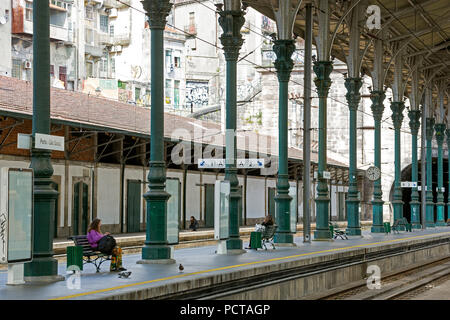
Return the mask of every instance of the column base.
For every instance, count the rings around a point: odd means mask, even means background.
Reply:
[[[51,257],[43,257],[45,258],[34,257],[32,261],[24,264],[24,270],[25,282],[28,278],[28,282],[35,281],[31,279],[36,279],[37,282],[42,282],[41,279],[45,282],[60,281],[60,276],[64,281],[64,277],[58,275],[58,261]],[[44,279],[51,279],[47,280]]]
[[[171,263],[175,263],[175,261],[172,256],[172,249],[170,246],[166,245],[145,245],[142,249],[142,259],[137,262],[141,264],[146,263],[164,263],[164,261]],[[153,261],[160,261],[158,262],[151,262]],[[173,262],[169,261],[173,260]]]
[[[371,229],[371,233],[385,233],[385,231],[384,226],[376,225],[377,226],[372,226]]]
[[[420,223],[420,202],[414,200],[410,202],[411,220],[412,229],[421,229],[422,227],[422,225]]]
[[[346,230],[347,236],[362,236],[361,232],[361,228],[359,227],[348,227]],[[384,228],[383,231],[384,233]]]
[[[332,240],[332,235],[329,229],[317,229],[316,227],[316,231],[314,233],[314,240],[323,240],[327,241],[328,240]]]
[[[384,201],[383,201],[379,199],[376,199],[372,201],[373,215],[373,224],[371,228],[371,233],[385,233],[383,222],[383,207]]]
[[[280,246],[284,245],[282,244],[291,245],[295,245],[293,239],[294,238],[292,234],[288,233],[276,233],[274,237],[274,243],[275,243]]]
[[[138,264],[172,264],[176,263],[176,260],[174,259],[158,259],[154,260],[144,259],[143,260],[139,260],[135,263]]]
[[[243,249],[243,243],[242,239],[238,238],[232,238],[226,240],[226,246],[227,252],[231,252],[235,250],[243,250],[243,252],[247,252],[244,250]]]
[[[435,224],[437,226],[445,226],[446,224],[444,220],[444,213],[445,203],[441,202],[437,202],[439,203],[436,203],[437,215],[437,220]]]
[[[51,276],[38,276],[24,277],[24,280],[26,284],[40,284],[51,283],[65,280],[65,277],[64,277],[60,275],[53,275]]]
[[[430,201],[426,203],[426,218],[425,227],[429,227],[433,228],[435,227],[434,216],[434,205],[436,204]]]
[[[353,236],[357,236],[361,235],[361,231],[359,215],[359,203],[360,203],[359,199],[356,199],[352,198],[354,199],[349,199],[346,201],[347,209],[347,217],[348,225],[346,230],[347,234],[348,235]]]

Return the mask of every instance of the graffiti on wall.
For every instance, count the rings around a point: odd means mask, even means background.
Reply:
[[[197,108],[201,107],[208,106],[209,102],[209,86],[208,82],[196,81],[186,81],[186,107],[191,108],[189,107]]]

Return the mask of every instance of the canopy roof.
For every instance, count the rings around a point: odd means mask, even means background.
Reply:
[[[411,92],[411,69],[421,57],[419,90],[422,90],[424,83],[433,76],[433,95],[436,100],[438,95],[436,81],[446,81],[445,90],[449,93],[450,75],[450,0],[335,0],[329,1],[330,27],[330,39],[334,37],[331,54],[345,62],[349,51],[349,21],[354,3],[359,3],[363,12],[371,5],[377,5],[381,12],[381,31],[376,29],[369,30],[366,24],[367,19],[363,14],[359,26],[361,33],[360,50],[365,53],[361,66],[361,72],[370,76],[373,69],[374,53],[374,39],[382,39],[384,50],[384,64],[389,67],[384,84],[392,88],[394,67],[393,58],[397,49],[393,45],[405,45],[405,50],[402,54],[404,59],[403,80],[406,85],[405,96],[409,96]],[[242,0],[247,4],[271,19],[275,18],[273,10],[277,8],[279,0]],[[304,0],[298,13],[293,32],[304,39],[305,21],[305,0]],[[313,29],[314,37],[318,36],[318,0],[313,1],[314,22]],[[448,107],[448,96],[446,95],[444,103],[446,110]],[[434,115],[439,111],[439,104],[435,104]],[[299,0],[291,0],[293,7]]]

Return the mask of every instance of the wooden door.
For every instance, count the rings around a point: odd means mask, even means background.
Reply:
[[[140,221],[141,199],[141,185],[140,181],[128,180],[127,183],[127,232],[129,233],[140,232]]]

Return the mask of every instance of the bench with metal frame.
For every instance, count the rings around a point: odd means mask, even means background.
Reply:
[[[76,246],[81,246],[83,249],[83,265],[90,263],[94,264],[96,268],[96,272],[100,272],[100,267],[103,262],[111,260],[111,255],[106,254],[92,248],[87,238],[87,235],[78,235],[76,236],[72,236],[67,239],[73,240]]]
[[[345,230],[340,229],[337,224],[331,223],[329,223],[330,230],[333,239],[337,239],[337,237],[340,237],[341,239],[348,240],[347,234]]]
[[[271,244],[273,249],[275,249],[275,246],[273,240],[274,236],[278,226],[276,225],[267,225],[269,226],[265,226],[264,231],[263,229],[261,238],[262,244],[262,245],[267,251],[266,243],[270,243]]]
[[[391,228],[394,232],[399,233],[401,227],[403,226],[407,232],[412,232],[412,227],[410,223],[408,223],[407,219],[404,217],[403,217],[399,219],[396,219],[391,227]]]

